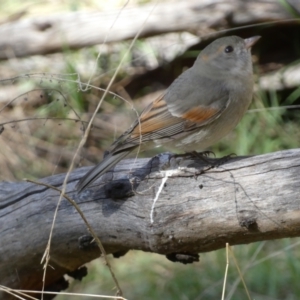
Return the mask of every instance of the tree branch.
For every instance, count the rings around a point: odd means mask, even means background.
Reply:
[[[171,158],[166,154],[149,159],[125,160],[118,164],[114,170],[106,173],[90,188],[78,195],[74,189],[75,183],[89,168],[77,169],[71,174],[66,193],[75,200],[98,236],[107,252],[119,256],[132,248],[162,254],[192,254],[214,250],[224,247],[227,242],[233,245],[278,238],[300,236],[299,202],[300,198],[300,149],[295,149],[251,157],[241,157],[233,158],[218,167],[210,169],[202,162],[187,158]],[[46,187],[25,182],[14,183],[2,182],[0,188],[0,272],[1,284],[12,288],[37,289],[41,288],[42,268],[40,262],[48,240],[53,214],[60,193]],[[65,199],[59,209],[50,252],[50,266],[47,271],[46,286],[52,284],[65,274],[98,257],[100,253],[98,248],[91,240],[87,228],[74,207]],[[45,178],[41,181],[60,188],[66,174],[60,174]],[[161,169],[169,161],[169,170]]]

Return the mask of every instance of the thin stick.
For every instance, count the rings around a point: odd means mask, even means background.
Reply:
[[[226,243],[226,264],[225,273],[223,285],[222,296],[222,298],[220,299],[224,300],[225,294],[226,284],[228,272],[229,264],[229,245],[230,244]]]
[[[118,289],[117,293],[117,297],[122,295],[118,295],[118,292],[122,290],[121,289],[114,273],[107,257],[107,255],[102,243],[98,237],[85,217],[83,213],[75,201],[59,189],[51,185],[27,179],[25,179],[25,181],[44,186],[57,191],[60,193],[61,197],[63,197],[69,201],[75,208],[85,223],[89,231],[95,240],[103,256],[107,266],[116,285],[117,289]],[[122,299],[120,298],[118,297],[118,299]]]
[[[242,282],[244,286],[247,296],[249,300],[252,300],[247,287],[243,277],[243,275],[238,265],[237,261],[233,252],[230,246],[228,246],[231,254],[233,258],[235,264],[239,274]]]
[[[39,300],[36,297],[30,296],[22,292],[23,291],[13,289],[0,285],[0,290],[1,290],[19,299],[24,300],[28,300],[28,298],[34,300]],[[22,297],[21,296],[27,297],[26,298],[26,299]]]
[[[77,293],[59,292],[51,292],[47,291],[41,292],[43,291],[24,290],[14,290],[12,291],[23,293],[36,293],[41,294],[41,293],[45,294],[54,295],[58,295],[77,296],[81,296],[95,298],[114,299],[115,299],[115,296],[100,295],[90,294]],[[127,300],[126,298],[122,297],[118,297],[119,300]],[[31,297],[33,299],[39,300],[36,298],[34,298],[30,296],[26,295],[27,297]]]
[[[50,257],[49,252],[50,254],[50,248],[53,231],[54,226],[56,219],[59,207],[62,200],[63,195],[65,195],[66,187],[68,180],[70,174],[73,169],[75,164],[75,160],[77,159],[79,153],[86,141],[93,122],[107,94],[121,67],[121,66],[127,55],[132,48],[134,44],[144,27],[144,25],[147,21],[152,12],[156,6],[157,2],[156,2],[149,14],[147,18],[142,25],[134,38],[126,52],[123,56],[116,70],[111,79],[100,100],[93,114],[85,132],[77,148],[73,157],[67,173],[65,177],[63,182],[62,189],[60,192],[60,196],[56,207],[50,232],[48,242],[42,261],[45,261],[44,267],[43,286],[43,290],[44,290],[46,270]],[[118,289],[117,295],[122,295],[122,292],[118,283],[114,275],[113,278]],[[104,255],[105,260],[107,255]]]

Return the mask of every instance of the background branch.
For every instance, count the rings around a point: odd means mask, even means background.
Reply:
[[[2,24],[0,28],[0,59],[4,59],[39,54],[44,54],[62,51],[66,46],[72,50],[105,42],[115,42],[133,38],[153,7],[153,3],[143,6],[126,8],[120,13],[119,9],[113,12],[82,12],[63,13],[19,20]],[[186,31],[193,32],[200,36],[220,30],[251,24],[269,21],[282,21],[293,17],[292,13],[283,8],[279,1],[268,1],[212,0],[201,1],[194,0],[192,1],[179,1],[159,4],[149,17],[140,37],[147,37],[164,33]],[[296,10],[300,11],[300,2],[289,0]]]

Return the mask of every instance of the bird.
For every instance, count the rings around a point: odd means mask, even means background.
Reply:
[[[76,187],[78,194],[88,187],[98,178],[113,167],[135,149],[142,150],[160,146],[170,147],[186,152],[206,149],[217,142],[231,131],[239,122],[248,108],[252,100],[254,82],[251,52],[251,48],[261,37],[255,36],[244,39],[237,36],[227,36],[216,39],[202,50],[197,57],[192,67],[183,72],[169,87],[166,92],[157,98],[145,108],[129,129],[124,132],[110,147],[104,156],[103,160],[84,175],[79,181]]]

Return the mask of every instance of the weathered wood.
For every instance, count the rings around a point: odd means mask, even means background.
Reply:
[[[167,3],[149,4],[137,7],[124,8],[120,14],[120,9],[112,12],[81,12],[63,13],[25,19],[0,25],[0,59],[50,53],[60,51],[67,45],[72,49],[76,49],[105,42],[115,42],[133,38],[141,27],[144,27],[139,37],[144,37],[171,32],[188,31],[193,32],[200,36],[215,31],[244,25],[270,21],[284,20],[293,17],[277,0],[268,1],[220,0],[192,0],[188,1],[180,1]],[[296,0],[290,0],[294,7],[300,11],[300,3]]]
[[[203,162],[196,162],[190,159],[171,159],[169,171],[159,171],[170,157],[166,154],[151,159],[125,160],[116,166],[115,170],[107,173],[91,188],[78,195],[74,190],[75,183],[89,168],[76,169],[70,176],[67,192],[78,204],[105,247],[107,253],[115,253],[135,249],[163,254],[178,253],[194,253],[210,251],[224,247],[227,242],[233,245],[278,238],[300,236],[300,149],[295,149],[246,158],[240,157],[232,159],[218,167],[209,170],[198,176],[204,168]],[[0,186],[0,276],[2,285],[16,288],[37,289],[41,287],[43,270],[40,262],[47,243],[54,212],[59,196],[57,191],[41,186],[25,182],[12,183],[2,182]],[[60,206],[52,238],[49,267],[47,271],[46,286],[54,282],[64,274],[99,256],[99,249],[95,246],[84,245],[83,241],[89,235],[86,227],[73,206],[64,199]],[[65,174],[59,174],[40,180],[60,188]],[[154,208],[151,223],[151,210],[155,198],[158,198]]]

